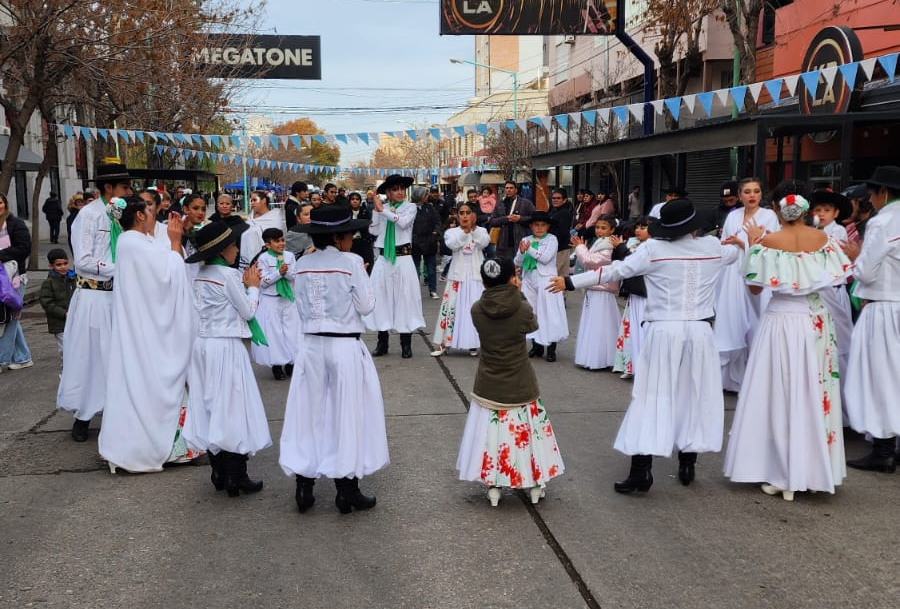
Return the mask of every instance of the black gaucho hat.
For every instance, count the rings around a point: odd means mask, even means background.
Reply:
[[[243,232],[250,227],[245,223],[241,223],[234,226],[230,226],[224,222],[214,221],[201,228],[196,235],[197,252],[185,259],[185,263],[195,263],[211,260],[220,254],[228,245],[238,242]]]
[[[661,208],[659,220],[648,225],[648,231],[652,237],[662,239],[673,239],[690,233],[698,229],[702,224],[702,219],[698,214],[692,202],[685,198],[680,198],[669,201]]]
[[[544,222],[552,226],[555,222],[552,216],[546,211],[541,210],[533,212],[528,222],[528,226],[535,222]]]
[[[689,193],[682,187],[678,186],[671,186],[671,185],[662,189],[663,194],[671,194],[676,195],[679,199],[683,199],[687,197]]]
[[[838,218],[845,219],[852,213],[852,205],[848,197],[840,193],[832,191],[829,189],[817,189],[810,194],[809,201],[811,209],[818,205],[830,205],[839,211]]]
[[[354,219],[350,209],[340,205],[323,205],[310,210],[310,222],[306,224],[297,224],[292,230],[303,233],[314,234],[330,234],[352,232],[371,226],[371,219]]]
[[[874,171],[872,176],[866,180],[867,187],[885,187],[895,191],[900,190],[900,167],[896,166],[878,166]]]
[[[126,164],[118,163],[100,164],[96,169],[94,178],[87,181],[89,182],[102,183],[113,183],[129,181],[135,178],[129,174]]]
[[[414,183],[414,179],[411,177],[402,176],[398,174],[392,174],[387,177],[382,184],[377,187],[377,194],[386,194],[387,191],[399,185],[406,189],[410,187]]]

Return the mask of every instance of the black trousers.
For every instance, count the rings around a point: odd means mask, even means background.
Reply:
[[[48,223],[50,228],[50,241],[55,244],[59,242],[61,220],[57,219],[53,220],[48,219]]]

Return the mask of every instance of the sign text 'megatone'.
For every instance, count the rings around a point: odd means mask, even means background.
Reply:
[[[213,34],[208,36],[206,46],[194,51],[193,58],[195,62],[208,65],[212,70],[211,76],[225,78],[321,80],[321,45],[319,36],[242,35],[230,34]]]

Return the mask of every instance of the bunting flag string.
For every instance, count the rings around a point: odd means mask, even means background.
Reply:
[[[316,144],[333,146],[350,144],[379,145],[385,136],[417,142],[429,140],[438,142],[456,137],[464,138],[471,134],[487,137],[489,133],[500,133],[504,130],[527,133],[530,128],[568,130],[585,124],[608,127],[612,116],[625,128],[632,122],[640,124],[644,119],[644,103],[632,103],[623,106],[607,107],[577,112],[485,123],[383,132],[271,135],[233,135],[166,133],[154,131],[111,129],[65,124],[55,124],[67,139],[95,140],[99,137],[108,142],[175,144],[213,148],[216,154],[228,149],[244,151],[251,144],[259,150],[268,149],[309,148]],[[739,113],[745,111],[748,91],[754,103],[758,103],[764,88],[773,104],[783,103],[782,84],[791,98],[796,96],[798,84],[802,82],[805,94],[814,97],[820,84],[834,87],[838,73],[842,77],[840,86],[855,89],[860,79],[872,80],[879,66],[891,83],[895,81],[899,54],[895,52],[850,63],[733,87],[650,101],[656,115],[661,115],[666,108],[676,122],[683,115],[682,106],[693,117],[697,100],[706,118],[712,117],[715,111],[722,115],[736,108]],[[720,102],[714,111],[714,100]]]

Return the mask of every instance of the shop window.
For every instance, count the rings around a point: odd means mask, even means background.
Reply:
[[[812,190],[826,188],[838,191],[842,188],[840,179],[841,173],[841,162],[817,162],[808,164],[808,182]]]

